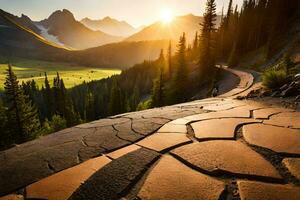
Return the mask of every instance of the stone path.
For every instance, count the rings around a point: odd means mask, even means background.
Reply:
[[[163,199],[244,200],[277,199],[300,200],[300,112],[281,108],[265,103],[235,100],[234,97],[250,90],[254,80],[251,74],[229,69],[242,79],[238,88],[217,98],[213,98],[139,112],[124,114],[67,129],[59,132],[16,147],[0,153],[0,196],[0,200],[21,199],[48,199],[52,200],[75,199],[121,199],[125,200],[138,199],[152,200]]]

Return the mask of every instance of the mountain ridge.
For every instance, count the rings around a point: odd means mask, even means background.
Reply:
[[[178,16],[173,19],[170,23],[165,23],[161,21],[158,21],[148,26],[147,26],[140,31],[133,35],[125,39],[125,41],[136,41],[159,40],[172,40],[177,41],[184,31],[186,35],[188,43],[192,42],[195,36],[196,32],[200,32],[201,31],[201,27],[200,23],[204,20],[202,16],[196,16],[192,14],[187,14],[189,15]],[[219,17],[218,15],[216,24],[219,26],[221,19],[220,15]]]
[[[80,22],[87,27],[95,31],[100,30],[105,33],[116,36],[127,37],[137,32],[139,30],[135,28],[127,22],[123,20],[121,21],[117,20],[108,16],[106,17],[98,20],[94,20],[87,17],[82,19]]]
[[[118,37],[110,35],[100,31],[95,31],[91,30],[85,26],[75,19],[74,15],[67,9],[59,10],[52,13],[48,18],[36,23],[43,26],[47,29],[49,34],[56,36],[59,40],[61,42],[68,46],[69,46],[75,49],[85,49],[93,47],[99,46],[110,43],[118,42],[122,40],[122,37]]]

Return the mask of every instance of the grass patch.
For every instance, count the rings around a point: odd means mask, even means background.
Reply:
[[[266,71],[265,71],[262,77],[263,83],[264,86],[270,89],[277,89],[281,87],[288,82],[288,76],[286,71],[282,69],[278,70],[274,69],[270,69]]]
[[[51,62],[35,60],[31,60],[19,58],[15,58],[15,59],[11,61],[14,71],[19,79],[20,83],[25,82],[29,80],[35,80],[40,88],[44,83],[44,75],[45,71],[48,75],[48,79],[52,85],[53,81],[57,71],[63,79],[66,87],[70,88],[80,84],[84,82],[84,81],[89,82],[94,80],[98,80],[109,77],[116,74],[120,74],[122,70],[116,69],[105,69],[89,67],[75,65],[75,64],[55,62]],[[0,90],[3,90],[6,74],[7,64],[0,60]]]

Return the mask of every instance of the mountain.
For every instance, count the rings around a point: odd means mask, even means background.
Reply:
[[[53,36],[57,37],[59,42],[75,49],[85,49],[102,45],[110,43],[118,42],[122,40],[122,37],[118,37],[107,34],[101,31],[94,31],[88,28],[76,20],[71,12],[65,9],[56,11],[52,14],[51,14],[49,18],[36,23],[37,26],[40,27],[41,31],[47,31],[47,33]]]
[[[106,17],[100,20],[92,20],[88,18],[85,18],[80,21],[84,25],[92,30],[96,31],[99,30],[108,34],[116,36],[127,37],[139,31],[125,21],[119,21],[115,19],[108,17]]]
[[[171,22],[170,23],[158,22],[155,23],[147,27],[146,27],[139,32],[127,38],[125,41],[136,41],[159,40],[173,40],[178,41],[179,37],[181,36],[183,32],[185,32],[187,37],[188,42],[190,42],[194,39],[196,31],[200,32],[201,28],[200,24],[203,20],[203,18],[198,16],[195,16],[191,14],[189,14],[189,15],[177,17]],[[220,17],[218,17],[217,24],[221,23],[220,22]]]
[[[5,57],[24,56],[22,57],[38,58],[42,59],[43,58],[55,59],[59,57],[63,54],[69,50],[64,47],[57,44],[51,42],[39,35],[39,31],[34,24],[29,18],[24,15],[20,17],[15,16],[0,9],[0,55]]]

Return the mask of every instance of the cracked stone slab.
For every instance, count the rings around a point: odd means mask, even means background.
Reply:
[[[18,189],[26,186],[32,183],[48,176],[56,172],[64,169],[78,164],[78,152],[82,145],[79,141],[78,143],[67,143],[63,145],[51,148],[27,157],[16,159],[6,159],[6,162],[1,165],[0,174],[0,195],[6,194],[10,192],[13,192]]]
[[[173,121],[169,122],[169,124],[181,125],[185,125],[191,122],[189,121],[191,120],[188,120],[184,118],[181,118],[177,119]]]
[[[132,129],[136,132],[141,134],[145,136],[146,136],[154,132],[163,126],[167,122],[163,120],[159,122],[161,122],[162,123],[157,123],[158,121],[157,119],[152,121],[148,119],[133,119],[132,125]]]
[[[16,146],[15,148],[9,149],[3,152],[3,153],[7,159],[11,160],[23,158],[29,156],[31,156],[44,151],[47,149],[53,149],[59,146],[69,143],[75,142],[79,142],[81,143],[82,138],[86,135],[94,133],[95,129],[83,130],[76,128],[70,128],[59,132],[51,134],[29,142]]]
[[[34,141],[23,144],[17,147],[4,152],[4,159],[0,159],[0,195],[3,195],[23,187],[40,180],[54,173],[74,166],[84,161],[98,156],[107,151],[111,151],[130,144],[130,142],[121,139],[117,137],[117,131],[114,130],[112,126],[105,127],[89,129],[71,128],[71,132],[65,130],[61,132],[50,135]]]
[[[222,111],[236,108],[237,107],[241,106],[242,105],[237,105],[233,103],[217,103],[219,104],[207,105],[202,108],[205,110],[218,111]]]
[[[169,199],[176,200],[192,200],[196,199],[203,200],[218,200],[220,196],[224,189],[224,183],[220,181],[198,172],[186,166],[171,156],[162,156],[162,158],[150,173],[146,179],[144,184],[139,192],[138,197],[144,200],[165,200]]]
[[[247,108],[240,107],[242,108],[237,108],[229,110],[224,111],[212,112],[200,114],[190,116],[183,118],[190,121],[198,121],[211,119],[222,118],[250,118],[250,110]]]
[[[166,124],[160,128],[157,132],[160,133],[181,133],[186,134],[187,132],[187,130],[186,125],[176,124],[170,123],[168,123]]]
[[[300,187],[296,187],[291,185],[289,185],[271,184],[259,182],[247,181],[239,181],[237,182],[241,199],[242,200],[299,200],[300,198]]]
[[[109,157],[115,159],[119,158],[126,154],[130,153],[137,150],[141,148],[141,147],[134,144],[129,146],[128,146],[115,151],[108,154],[106,155]]]
[[[252,119],[245,119],[229,118],[225,118],[223,119],[219,119],[207,120],[194,123],[191,124],[192,127],[194,131],[195,135],[196,138],[201,140],[206,139],[233,139],[235,138],[235,134],[236,128],[240,125],[248,123],[258,123],[262,121],[260,121]]]
[[[75,127],[83,129],[97,128],[105,126],[109,126],[114,125],[121,123],[123,123],[129,120],[130,119],[124,118],[116,118],[112,119],[106,118],[108,119],[102,119],[92,122],[84,124],[82,124]]]
[[[59,200],[68,199],[77,188],[83,183],[93,174],[100,169],[109,163],[111,160],[106,157],[103,156],[96,158],[85,162],[72,168],[62,171],[26,187],[26,198],[33,199],[44,199]]]
[[[281,113],[284,112],[288,112],[291,110],[280,108],[266,108],[264,109],[254,110],[253,114],[255,119],[269,119],[269,117],[275,114]]]
[[[148,137],[137,143],[139,145],[156,151],[161,152],[176,146],[188,143],[192,141],[184,134],[178,133],[157,133]]]
[[[282,159],[284,160],[282,161],[285,166],[286,166],[293,176],[295,176],[299,181],[300,179],[300,158],[284,158],[286,159]]]
[[[118,159],[114,160],[97,172],[89,179],[83,184],[80,187],[75,193],[73,193],[70,199],[75,199],[104,200],[110,199],[111,200],[117,200],[126,195],[127,191],[134,182],[147,170],[149,166],[153,163],[159,158],[160,154],[153,151],[146,149],[142,148],[130,153],[123,156]]]
[[[245,140],[250,144],[270,149],[278,153],[289,154],[300,154],[300,130],[297,130],[286,128],[260,124],[250,124],[252,125],[247,125],[243,127],[243,135]]]
[[[139,134],[133,131],[131,127],[131,120],[127,121],[127,122],[114,125],[114,127],[117,131],[117,136],[122,139],[125,140],[132,142],[135,142],[140,139],[144,137],[144,135]]]
[[[263,177],[273,179],[281,179],[281,177],[274,167],[261,156],[250,148],[240,142],[234,141],[225,141],[212,141],[197,143],[186,145],[177,149],[173,150],[172,153],[181,160],[188,163],[193,166],[202,171],[212,174],[218,175],[227,173],[242,177]]]
[[[84,137],[84,141],[88,147],[94,147],[96,148],[101,147],[107,150],[111,151],[122,147],[130,144],[131,143],[118,137],[117,136],[117,131],[113,129],[113,127],[109,126],[111,127],[105,127],[97,128],[95,132],[93,134],[87,135],[88,136]]]
[[[272,116],[269,120],[264,121],[265,124],[275,125],[278,126],[294,128],[300,129],[300,112],[288,112],[284,113],[281,113],[277,115]]]

